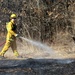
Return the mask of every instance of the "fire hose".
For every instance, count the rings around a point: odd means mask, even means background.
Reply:
[[[7,42],[5,41],[1,43],[0,42],[0,47]],[[22,42],[22,40],[20,36],[17,38],[21,41],[19,42]]]
[[[5,44],[6,41],[4,41],[4,42],[0,44],[0,48],[3,44]]]

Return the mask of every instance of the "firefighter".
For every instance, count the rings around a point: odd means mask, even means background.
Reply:
[[[19,54],[17,50],[16,42],[16,38],[18,35],[16,32],[16,27],[17,29],[15,22],[16,22],[16,18],[17,18],[16,14],[11,14],[10,19],[11,20],[7,23],[6,27],[7,31],[6,42],[1,52],[0,53],[0,57],[3,58],[4,58],[4,54],[6,53],[9,48],[10,47],[11,47],[13,52],[16,57],[19,57]]]

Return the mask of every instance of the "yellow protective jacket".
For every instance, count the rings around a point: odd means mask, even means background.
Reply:
[[[6,26],[7,32],[7,36],[6,41],[9,41],[14,39],[12,38],[16,36],[16,32],[13,30],[14,26],[14,25],[11,21],[9,22],[8,22]]]

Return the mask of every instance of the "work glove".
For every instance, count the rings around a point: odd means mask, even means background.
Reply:
[[[17,35],[16,33],[15,37],[19,37],[18,33]]]

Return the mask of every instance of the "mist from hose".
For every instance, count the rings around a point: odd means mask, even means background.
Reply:
[[[74,60],[72,59],[63,59],[62,56],[61,56],[48,46],[47,45],[37,41],[31,40],[23,37],[19,37],[23,40],[24,40],[29,43],[35,46],[40,48],[42,50],[50,56],[48,57],[51,57],[53,59],[57,59],[56,62],[59,63],[63,64],[67,63],[68,64],[74,62]],[[38,59],[36,58],[40,59],[40,57],[35,58]]]
[[[59,54],[58,54],[52,49],[48,46],[47,45],[37,41],[31,40],[23,37],[19,37],[23,40],[24,40],[29,43],[36,47],[41,49],[42,51],[46,53],[52,57],[59,58],[61,58]]]

